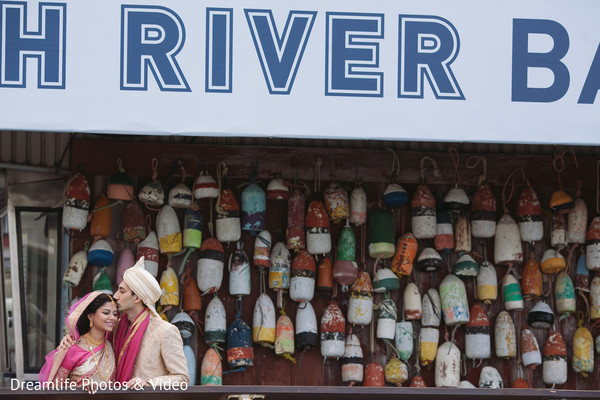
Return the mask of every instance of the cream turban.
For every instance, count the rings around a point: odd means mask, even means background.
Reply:
[[[144,257],[141,257],[136,263],[135,265],[125,271],[123,275],[123,280],[127,285],[142,301],[150,310],[153,315],[158,316],[158,314],[153,306],[159,299],[162,293],[160,286],[154,276],[144,268]]]

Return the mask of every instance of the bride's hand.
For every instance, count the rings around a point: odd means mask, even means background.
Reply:
[[[62,339],[58,347],[58,350],[65,350],[69,348],[75,344],[75,342],[76,342],[74,337],[68,334],[62,338]]]

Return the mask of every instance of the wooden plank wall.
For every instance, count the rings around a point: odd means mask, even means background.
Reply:
[[[375,150],[261,146],[218,146],[208,145],[75,140],[71,152],[71,165],[74,170],[82,169],[90,182],[93,199],[105,192],[108,179],[116,173],[116,159],[122,158],[127,174],[135,181],[137,190],[152,179],[151,159],[159,159],[159,178],[166,190],[182,181],[176,166],[179,159],[184,160],[187,176],[184,183],[192,186],[202,164],[215,177],[215,166],[221,161],[226,161],[231,182],[239,186],[250,179],[250,162],[258,161],[258,178],[263,188],[278,170],[286,180],[296,177],[314,188],[315,162],[319,156],[323,162],[321,173],[321,193],[331,181],[331,157],[335,159],[335,178],[350,192],[355,185],[356,170],[371,203],[376,203],[391,180],[392,152],[384,150]],[[329,386],[341,385],[340,361],[323,359],[318,348],[304,352],[296,351],[295,357],[302,360],[301,364],[294,364],[275,355],[272,349],[255,346],[255,366],[242,373],[226,374],[223,380],[224,385],[296,385]],[[501,194],[506,177],[516,168],[523,167],[543,206],[547,211],[550,195],[559,188],[552,156],[519,154],[488,154],[487,158],[487,178],[496,196],[498,219],[502,214]],[[428,155],[437,161],[442,177],[436,178],[428,171],[427,181],[439,204],[454,182],[454,168],[449,152],[426,153],[414,151],[399,151],[400,172],[397,178],[411,198],[420,180],[420,159]],[[574,196],[577,179],[582,182],[582,196],[588,205],[590,221],[596,214],[596,179],[597,157],[580,157],[576,168],[572,155],[566,155],[562,181],[566,191]],[[569,348],[569,377],[562,389],[600,389],[598,362],[593,374],[586,379],[575,374],[571,366],[572,339],[577,323],[576,316],[570,316],[557,324]],[[515,360],[502,360],[495,357],[476,367],[468,360],[466,378],[477,387],[480,370],[487,365],[495,366],[503,377],[505,387],[510,387],[519,373]],[[274,243],[285,239],[286,202],[267,201],[267,228],[272,234]],[[374,354],[369,354],[369,327],[354,327],[353,331],[360,337],[366,362],[373,360],[385,365],[392,355],[382,342],[376,340]],[[473,154],[460,154],[459,167],[460,184],[472,199],[481,168],[469,169],[464,162]],[[121,216],[124,206],[114,207],[112,230],[109,241],[115,251],[115,262],[109,270],[114,278],[118,254],[127,245],[120,238]],[[431,287],[437,287],[448,271],[444,269],[432,274],[415,271],[410,279],[418,285],[422,295]],[[259,296],[258,271],[252,268],[252,294],[243,298],[242,317],[251,326],[255,300]],[[226,272],[218,295],[226,306],[228,325],[234,319],[235,302],[228,292],[228,276]],[[397,237],[410,230],[410,207],[394,211]],[[70,250],[72,254],[82,249],[85,241],[90,239],[88,231],[71,233]],[[525,260],[532,251],[538,262],[549,243],[547,228],[546,237],[531,248],[524,244]],[[197,356],[199,382],[201,360],[206,348],[203,339],[196,333],[191,341]],[[72,289],[74,296],[91,290],[91,282],[95,268],[89,268],[80,287]],[[507,206],[512,215],[516,216],[516,201],[524,185],[520,179],[516,181],[515,192]],[[330,299],[319,297],[318,291],[312,303],[319,320]],[[501,296],[487,308],[493,326],[496,316],[503,308]],[[245,231],[242,236],[244,249],[251,259],[255,238]],[[528,312],[510,312],[518,329],[526,323]],[[420,371],[428,386],[434,386],[433,365]],[[209,203],[200,203],[205,223],[203,237],[208,237]],[[391,296],[401,311],[403,290],[409,279],[403,278],[400,290]],[[532,374],[534,387],[544,387],[541,365]],[[464,353],[464,326],[456,330],[455,342]],[[285,312],[294,320],[297,305],[287,297]],[[342,223],[332,227],[333,256]],[[541,329],[533,329],[539,343],[542,348],[548,332]],[[346,313],[348,301],[347,295],[340,292],[337,300]],[[473,302],[474,282],[466,282],[469,302]],[[473,251],[483,255],[482,242],[473,239]],[[458,257],[452,252],[445,260],[445,267],[451,267]],[[415,374],[416,351],[410,359],[410,378]],[[493,261],[493,238],[486,242],[490,261]],[[356,254],[360,256],[360,229],[354,227],[358,248]],[[155,211],[144,209],[145,213],[151,216],[153,230],[157,215]],[[367,251],[366,268],[372,273],[374,260],[369,258]],[[506,271],[506,266],[496,266],[499,281]],[[419,250],[433,245],[432,240],[419,242]],[[167,264],[167,258],[161,255],[159,275]],[[226,261],[235,244],[225,245]],[[441,324],[440,344],[444,342],[445,327]],[[173,259],[174,267],[178,268],[181,262],[181,257]],[[197,252],[191,255],[192,266],[196,266]],[[584,310],[584,303],[578,298],[577,309]],[[414,322],[415,333],[421,328],[419,322]],[[382,301],[382,295],[376,294],[375,303]],[[184,210],[177,210],[181,223]],[[203,300],[204,308],[210,299],[207,295]],[[570,272],[574,281],[575,268],[574,264]],[[268,294],[275,300],[275,293],[267,289]],[[562,253],[566,257],[570,248],[565,248]],[[517,266],[516,271],[520,273],[523,266]],[[592,331],[595,338],[600,329]],[[203,309],[199,318],[205,319]],[[531,308],[535,302],[530,302],[526,305]]]

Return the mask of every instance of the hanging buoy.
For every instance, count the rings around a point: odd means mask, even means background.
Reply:
[[[586,256],[584,252],[579,258],[576,266],[575,285],[575,289],[579,290],[583,292],[590,292],[589,271],[586,266]]]
[[[350,297],[347,315],[348,323],[358,325],[366,325],[371,324],[373,307],[373,290],[369,274],[365,271],[361,271],[358,276],[358,277],[350,289]]]
[[[222,364],[220,356],[214,348],[210,347],[206,352],[203,358],[201,366],[201,380],[200,384],[207,386],[222,386]]]
[[[498,290],[497,287],[497,278],[496,271],[493,265],[489,261],[484,261],[481,265],[477,277],[477,296],[479,300],[483,301],[488,304],[497,299]]]
[[[236,242],[240,240],[241,234],[240,208],[234,193],[232,189],[223,187],[222,189],[216,205],[217,214],[216,225],[216,233],[217,239],[221,242]]]
[[[403,361],[407,362],[412,355],[414,346],[413,333],[413,326],[411,322],[407,321],[401,321],[396,323],[394,342],[394,346],[399,357]]]
[[[573,243],[584,244],[586,239],[588,214],[588,210],[585,201],[579,197],[574,200],[574,208],[569,211],[568,218],[568,235],[567,233],[568,243]]]
[[[294,359],[290,357],[293,355],[295,347],[294,334],[294,327],[292,321],[289,316],[282,314],[278,317],[276,324],[275,350],[275,354],[292,360]]]
[[[377,269],[373,283],[374,293],[383,293],[399,289],[400,283],[398,277],[393,273],[391,269],[387,268],[381,268]]]
[[[322,316],[320,325],[321,327],[321,347],[321,356],[335,358],[343,357],[345,350],[345,319],[343,314],[337,303],[331,301],[325,310]]]
[[[219,189],[217,184],[214,178],[209,175],[208,171],[200,171],[199,176],[195,179],[193,187],[194,194],[194,198],[198,200],[209,199],[213,199],[218,197],[219,193]]]
[[[87,224],[91,200],[91,194],[88,182],[83,174],[77,173],[68,183],[65,188],[65,200],[63,208],[62,224],[66,229],[83,230]]]
[[[567,223],[565,215],[558,213],[554,213],[551,218],[550,229],[551,232],[550,239],[551,246],[555,248],[561,248],[567,246]]]
[[[560,214],[568,213],[574,206],[574,201],[572,197],[563,190],[558,190],[553,193],[550,200],[549,207],[554,213],[562,213]]]
[[[196,324],[200,325],[201,323],[197,314],[202,310],[202,300],[200,291],[196,282],[192,275],[192,270],[191,265],[185,269],[183,277],[183,310],[190,315]]]
[[[363,387],[385,387],[385,379],[384,368],[380,364],[375,362],[370,362],[372,363],[367,364],[365,369],[364,376]]]
[[[417,259],[416,266],[419,271],[428,272],[434,272],[440,269],[442,265],[442,259],[438,252],[434,248],[428,247],[423,249],[421,253]]]
[[[507,311],[501,311],[496,318],[495,330],[494,334],[495,338],[495,353],[498,358],[515,358],[517,350],[516,345],[516,335],[514,323],[510,315]]]
[[[557,275],[554,288],[555,298],[555,304],[557,313],[562,317],[575,312],[576,308],[576,303],[573,283],[569,275],[564,270]]]
[[[395,238],[394,233],[394,222],[393,215],[388,211],[382,208],[377,207],[370,215],[367,222],[367,229],[369,256],[375,259],[378,257],[385,259],[390,258],[394,255],[395,248],[394,247]]]
[[[398,208],[407,203],[408,201],[408,196],[406,191],[401,185],[391,182],[393,183],[388,184],[384,192],[382,200],[384,205],[389,208]]]
[[[422,302],[422,308],[423,316],[421,322],[422,326],[435,327],[439,327],[441,321],[442,315],[442,308],[440,296],[438,292],[435,288],[430,288],[423,297]]]
[[[542,364],[542,358],[541,354],[536,337],[531,330],[526,325],[521,331],[521,339],[520,344],[522,360],[524,366],[530,369],[535,369],[538,365]]]
[[[191,206],[192,202],[192,191],[187,185],[183,183],[179,183],[170,189],[168,197],[168,205],[174,208],[187,208]]]
[[[471,228],[469,220],[466,216],[460,216],[457,221],[454,231],[455,237],[455,252],[471,252]]]
[[[572,365],[576,373],[581,373],[584,378],[594,371],[594,341],[590,331],[586,328],[582,326],[583,322],[583,319],[579,319],[578,327],[573,336],[573,352]]]
[[[423,367],[431,364],[436,359],[436,355],[438,350],[439,332],[438,328],[427,327],[423,327],[420,329],[419,336],[418,351],[420,363]]]
[[[554,314],[552,310],[548,304],[543,301],[539,301],[529,312],[527,320],[527,323],[535,328],[547,329],[551,328],[554,322]]]
[[[93,285],[92,287],[94,291],[100,291],[104,293],[108,294],[112,296],[114,293],[110,280],[106,272],[106,268],[101,268],[100,270],[93,279]]]
[[[532,242],[540,240],[543,238],[543,216],[540,202],[535,191],[530,186],[523,189],[517,204],[518,223],[521,240],[528,242]]]
[[[250,265],[248,257],[243,249],[243,244],[240,240],[237,245],[237,249],[230,257],[228,269],[229,273],[229,292],[231,296],[236,296],[249,295],[251,290],[251,280]]]
[[[528,260],[523,269],[522,279],[522,288],[524,297],[542,297],[542,272],[539,264],[534,258]]]
[[[300,250],[306,248],[305,225],[305,196],[299,189],[295,188],[292,193],[288,201],[287,227],[286,230],[286,245],[289,250]]]
[[[353,334],[349,334],[346,338],[344,354],[341,360],[342,367],[341,368],[341,379],[343,383],[351,383],[349,384],[359,383],[363,381],[364,368],[363,363],[363,354],[360,342],[357,336]]]
[[[408,380],[408,369],[406,365],[400,360],[396,357],[392,357],[386,365],[384,369],[385,381],[396,386],[402,386],[402,384]]]
[[[188,369],[189,379],[189,385],[195,385],[196,379],[196,358],[194,352],[187,342],[183,345],[183,350],[186,360]]]
[[[291,278],[289,292],[290,299],[294,301],[303,302],[310,302],[314,295],[316,272],[316,264],[313,256],[305,250],[301,250],[294,258],[291,267]]]
[[[472,359],[486,359],[491,358],[491,346],[490,323],[489,319],[480,302],[475,302],[471,308],[470,313],[470,319],[466,326],[465,339],[465,353],[467,358]]]
[[[411,224],[413,234],[418,239],[433,239],[436,234],[436,205],[434,197],[427,185],[421,183],[417,188],[411,202],[411,211],[412,215]]]
[[[195,330],[195,326],[194,322],[190,316],[186,312],[181,311],[174,316],[171,320],[170,323],[176,326],[179,330],[180,335],[184,341],[192,337]]]
[[[457,187],[452,187],[444,197],[442,206],[445,211],[459,213],[463,213],[468,210],[470,201],[464,189]]]
[[[203,242],[199,250],[197,265],[197,272],[196,279],[200,292],[204,294],[217,292],[221,286],[223,277],[224,261],[224,250],[220,242],[214,238],[209,238]]]
[[[268,347],[273,345],[275,341],[276,325],[275,307],[270,297],[266,293],[262,293],[257,299],[255,305],[253,314],[252,337],[253,342],[259,344],[264,347]]]
[[[117,266],[116,283],[118,287],[123,281],[123,275],[126,270],[132,267],[135,263],[134,255],[130,249],[126,248],[121,251],[118,259]]]
[[[330,219],[335,223],[337,223],[344,219],[348,219],[350,215],[350,206],[347,191],[337,182],[331,182],[330,184],[324,192],[323,197],[324,204]]]
[[[434,246],[437,251],[449,251],[455,248],[454,233],[453,226],[449,214],[445,212],[438,212],[437,214],[436,235],[434,241]]]
[[[479,384],[479,388],[490,388],[495,389],[504,388],[503,381],[501,376],[496,368],[489,366],[484,366],[480,374]]]
[[[161,254],[172,254],[180,252],[182,248],[182,235],[181,235],[179,222],[176,214],[173,208],[168,205],[164,205],[158,213],[156,225],[156,230],[159,242],[159,249]]]
[[[110,200],[102,194],[97,200],[95,204],[90,225],[90,235],[94,238],[100,237],[101,238],[107,238],[110,236],[112,219],[112,209]]]
[[[413,377],[409,386],[410,387],[427,387],[424,380],[420,375],[417,375]]]
[[[281,291],[289,289],[290,285],[290,279],[291,257],[289,252],[285,245],[281,242],[277,242],[273,247],[271,254],[269,274],[269,288],[270,288],[276,291]]]
[[[358,226],[366,223],[367,217],[367,196],[365,191],[361,186],[357,186],[351,193],[350,198],[350,223]]]
[[[600,319],[600,276],[595,276],[592,280],[590,287],[590,318],[593,320]],[[89,256],[88,259],[89,261]]]
[[[566,383],[567,379],[567,351],[561,332],[551,332],[546,341],[543,351],[543,380],[545,384],[552,385],[558,384],[559,385]]]
[[[513,275],[509,273],[506,276],[504,280],[502,289],[503,293],[504,303],[505,309],[509,311],[512,310],[521,311],[524,307],[523,297],[522,296],[520,287],[518,282]]]
[[[137,242],[146,238],[146,232],[144,220],[144,216],[141,206],[135,201],[130,201],[126,206],[123,215],[123,222],[122,226],[123,240],[126,242]]]
[[[205,322],[204,339],[207,345],[222,343],[224,343],[226,338],[226,310],[221,300],[216,296],[214,296],[209,303],[206,309],[205,318]]]
[[[187,208],[184,216],[183,233],[183,248],[190,249],[198,249],[201,247],[202,239],[202,226],[203,220],[200,208],[194,206]]]
[[[420,293],[418,288],[415,283],[409,282],[406,286],[404,291],[403,298],[403,303],[404,317],[408,320],[420,320],[422,317],[422,302]]]
[[[300,349],[308,349],[313,348],[316,346],[319,339],[316,315],[310,302],[303,302],[298,304],[295,323],[296,332],[295,339],[296,347]]]
[[[271,234],[265,230],[259,233],[255,239],[254,250],[253,262],[254,266],[261,268],[268,269],[270,265]]]
[[[592,271],[596,271],[600,270],[600,216],[596,216],[592,221],[587,232],[585,245],[586,253],[586,265],[588,269]]]
[[[504,264],[521,263],[523,260],[522,244],[521,243],[522,238],[520,237],[519,228],[513,218],[507,213],[501,217],[496,226],[496,233],[494,239],[494,258],[496,264]]]
[[[268,183],[266,191],[266,196],[267,200],[288,200],[290,196],[289,186],[287,185],[281,177],[277,176]]]
[[[322,259],[318,266],[317,283],[317,290],[324,293],[329,293],[333,291],[333,264],[328,255]]]
[[[152,175],[152,181],[143,186],[138,195],[139,200],[145,205],[149,207],[162,207],[164,204],[164,200],[165,196],[161,182],[157,180],[158,174],[158,159],[154,158],[152,161],[153,174]]]
[[[450,274],[444,278],[440,284],[440,292],[442,311],[445,323],[448,326],[452,326],[462,324],[469,322],[469,310],[465,286],[462,280],[454,275]]]
[[[252,335],[249,327],[241,318],[241,310],[238,310],[234,320],[227,329],[227,358],[230,368],[234,369],[242,367],[251,367],[254,363],[254,350],[252,346]]]
[[[159,251],[158,240],[155,232],[151,231],[144,240],[140,242],[137,249],[136,258],[137,259],[144,257],[144,268],[148,271],[156,278],[158,271]]]
[[[378,306],[378,315],[376,335],[378,339],[394,340],[396,328],[396,323],[398,311],[395,302],[391,299],[388,298],[383,300]]]
[[[471,209],[471,225],[473,237],[484,239],[494,237],[496,229],[496,199],[489,185],[485,183],[479,186],[473,198]]]
[[[74,287],[78,286],[88,265],[88,256],[89,242],[86,242],[85,248],[77,252],[72,256],[70,260],[67,268],[63,277],[63,282],[69,286]]]
[[[462,279],[472,278],[477,276],[479,271],[479,266],[475,261],[470,255],[465,253],[466,254],[461,255],[453,267],[452,273]]]
[[[418,248],[418,242],[412,233],[408,232],[398,239],[396,251],[392,260],[391,270],[399,277],[408,276],[412,273],[414,262]]]
[[[108,182],[107,189],[107,194],[108,198],[115,200],[120,200],[129,201],[135,198],[134,186],[132,180],[125,174],[125,170],[122,165],[122,161],[120,158],[117,160],[117,164],[119,173],[111,177]]]
[[[530,387],[526,380],[522,378],[516,378],[513,383],[512,388],[523,389],[529,389]]]
[[[460,381],[458,385],[458,388],[462,388],[469,389],[476,388],[473,384],[468,381],[464,380],[462,381]]]
[[[254,182],[254,174],[251,183],[244,188],[241,195],[241,227],[243,231],[259,232],[265,229],[266,223],[266,195],[263,189],[259,185]]]
[[[90,248],[88,254],[88,264],[95,266],[104,267],[111,265],[114,259],[114,253],[109,243],[105,239],[100,239],[93,243]]]
[[[162,291],[159,302],[162,307],[169,306],[175,307],[179,305],[179,285],[176,273],[171,267],[167,267],[163,272],[160,279],[160,287]]]
[[[358,275],[358,267],[355,261],[356,244],[355,237],[351,227],[347,223],[340,233],[338,241],[337,258],[333,266],[333,278],[341,285],[345,288],[352,284],[356,279]]]
[[[461,354],[459,349],[454,343],[447,341],[440,346],[437,352],[435,363],[435,387],[457,387],[460,380],[460,360]]]
[[[309,205],[305,223],[306,229],[306,235],[307,249],[310,254],[325,254],[331,251],[331,246],[330,223],[324,206],[321,201],[312,201]]]

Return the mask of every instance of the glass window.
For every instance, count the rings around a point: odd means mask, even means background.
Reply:
[[[8,225],[6,215],[0,217],[0,236],[2,239],[2,245],[0,248],[0,264],[2,273],[0,276],[2,288],[2,297],[0,300],[4,301],[3,309],[5,313],[3,324],[4,332],[3,337],[6,343],[2,343],[2,350],[0,353],[3,357],[2,367],[6,368],[4,372],[15,372],[15,348],[14,319],[12,303],[12,294],[11,277],[9,244],[8,231]]]
[[[45,360],[45,355],[56,347],[59,334],[58,314],[60,309],[60,277],[61,244],[60,225],[61,218],[60,210],[46,209],[16,208],[17,232],[21,257],[21,264],[19,269],[21,286],[21,302],[23,326],[24,360],[24,373],[38,372]]]

